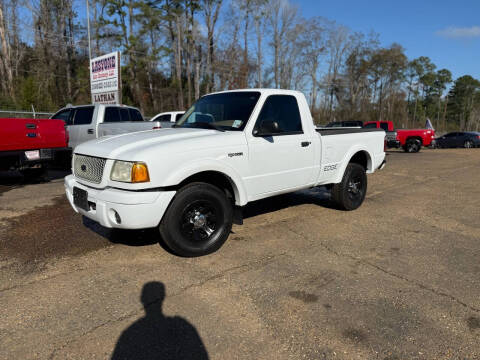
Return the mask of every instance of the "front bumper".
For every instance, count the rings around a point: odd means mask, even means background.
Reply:
[[[86,186],[78,182],[72,174],[65,178],[65,187],[66,195],[71,205],[75,211],[95,221],[108,228],[138,229],[156,227],[161,220],[176,191],[129,191],[112,188],[98,189]],[[73,187],[77,187],[88,192],[88,201],[90,205],[90,210],[86,211],[76,206],[73,201]],[[121,222],[115,215],[115,211],[120,216]]]
[[[401,146],[401,144],[399,140],[387,140],[387,148],[400,148]]]

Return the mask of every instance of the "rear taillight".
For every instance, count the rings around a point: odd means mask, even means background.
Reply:
[[[156,127],[151,128],[155,130],[156,129],[161,129],[161,126],[154,126]]]
[[[478,135],[477,138],[480,139],[480,135]]]

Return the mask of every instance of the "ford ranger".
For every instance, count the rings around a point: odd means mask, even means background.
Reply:
[[[333,198],[340,209],[353,210],[362,205],[367,189],[367,175],[385,165],[384,139],[386,134],[382,129],[342,128],[316,129],[307,102],[302,92],[272,89],[255,89],[222,92],[204,96],[197,101],[172,128],[121,135],[86,142],[76,147],[72,161],[73,173],[65,178],[66,195],[74,210],[108,228],[140,229],[157,227],[164,243],[174,252],[183,256],[198,256],[216,251],[226,240],[230,233],[233,222],[242,224],[241,207],[253,201],[281,194],[328,184]]]

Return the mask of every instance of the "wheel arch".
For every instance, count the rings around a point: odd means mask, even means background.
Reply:
[[[374,172],[374,163],[373,158],[369,151],[362,147],[358,147],[351,150],[344,158],[343,164],[340,170],[337,174],[336,177],[332,183],[341,183],[342,179],[348,165],[353,162],[359,164],[364,167],[367,174]]]
[[[355,163],[361,165],[366,171],[367,172],[372,171],[373,168],[372,163],[372,159],[369,153],[365,150],[360,150],[352,155],[349,160],[348,163]]]
[[[168,179],[168,183],[179,188],[189,183],[196,182],[204,182],[218,187],[231,193],[236,206],[244,206],[248,201],[246,191],[240,176],[235,170],[214,162],[210,163],[205,163],[200,166],[197,165],[193,165],[185,167],[181,170],[176,172]]]
[[[421,145],[423,146],[424,144],[423,138],[421,136],[417,135],[410,135],[412,136],[408,136],[405,141],[405,145],[409,140],[413,139],[416,140],[419,140]]]

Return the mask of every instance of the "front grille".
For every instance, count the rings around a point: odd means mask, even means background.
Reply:
[[[396,140],[397,138],[397,134],[395,133],[387,133],[386,136],[387,140]]]
[[[106,159],[76,154],[74,154],[74,159],[73,163],[74,173],[75,176],[97,184],[101,182],[104,168],[105,167]]]

